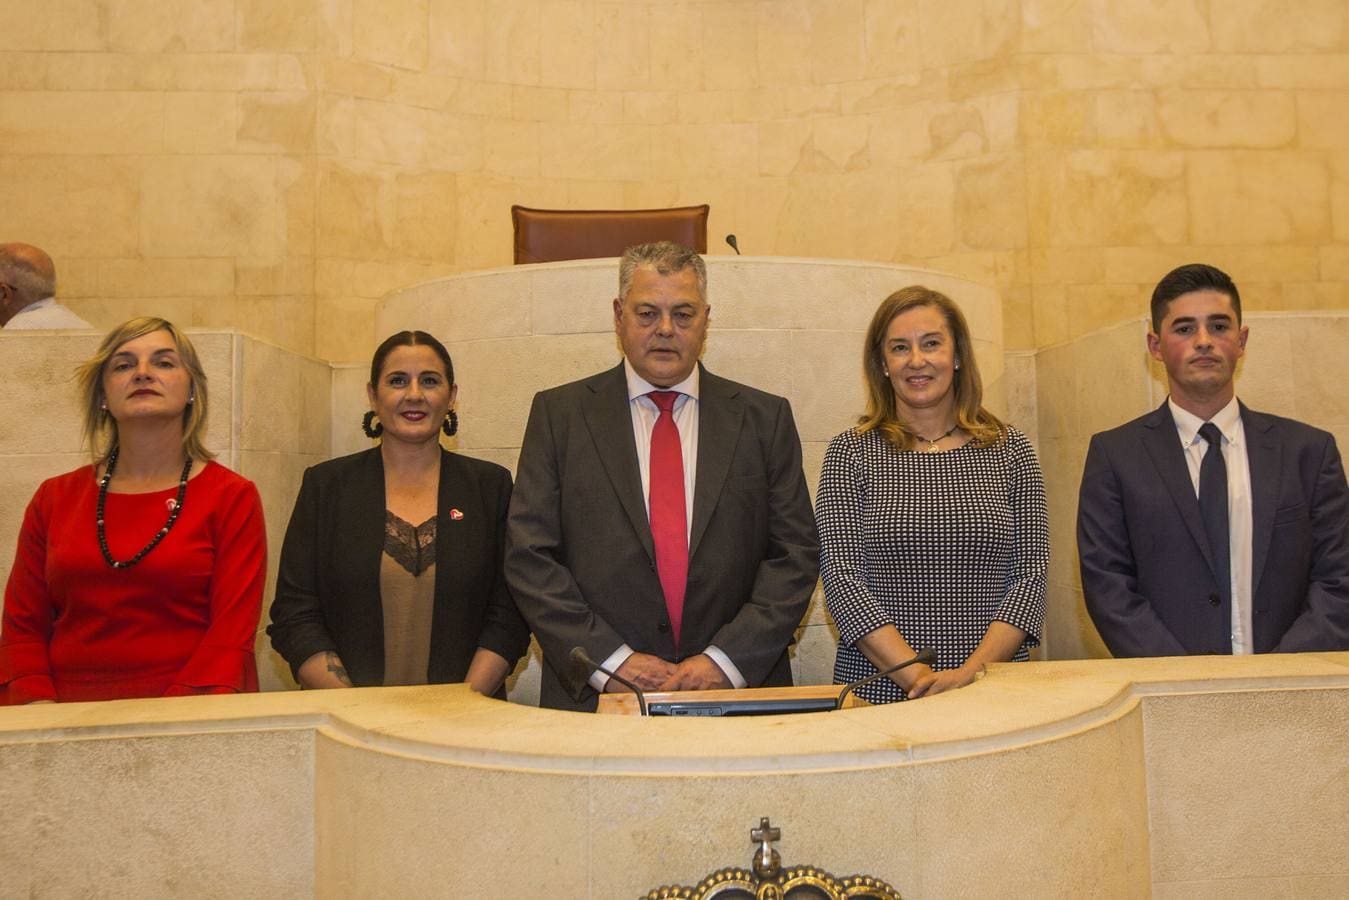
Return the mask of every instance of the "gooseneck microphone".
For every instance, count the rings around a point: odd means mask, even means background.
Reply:
[[[741,255],[741,252],[738,247],[736,236],[732,233],[726,235],[725,240],[728,245],[735,251],[737,255]]]
[[[929,647],[920,650],[911,658],[896,664],[886,669],[875,673],[860,680],[847,684],[839,694],[836,702],[835,709],[841,709],[848,694],[856,690],[908,666],[920,663],[931,666],[935,661],[935,651]]]
[[[598,671],[617,681],[628,688],[636,695],[641,716],[648,716],[646,701],[643,691],[634,683],[616,673],[609,670],[593,660],[581,646],[574,646],[570,653],[572,662],[587,669],[587,678],[591,673]]]

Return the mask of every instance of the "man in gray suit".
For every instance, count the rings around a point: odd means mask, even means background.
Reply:
[[[1235,398],[1233,375],[1248,340],[1237,289],[1225,272],[1194,263],[1165,275],[1153,293],[1149,350],[1167,369],[1171,395],[1159,409],[1091,439],[1080,491],[1078,541],[1083,589],[1088,610],[1107,646],[1116,657],[1349,649],[1349,492],[1333,435],[1292,420],[1251,410]]]
[[[791,684],[787,647],[807,605],[818,576],[818,539],[802,469],[799,437],[787,400],[714,376],[699,363],[709,323],[705,263],[689,249],[666,242],[631,247],[620,262],[619,295],[613,303],[615,329],[625,359],[606,372],[537,394],[528,419],[509,516],[506,575],[517,602],[544,651],[541,706],[593,711],[600,691],[626,689],[602,673],[576,669],[569,656],[574,647],[646,690],[683,690]]]

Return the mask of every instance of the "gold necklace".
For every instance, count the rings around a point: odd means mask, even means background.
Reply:
[[[925,442],[929,445],[920,452],[933,453],[940,452],[938,442],[950,436],[960,427],[958,423],[944,433],[935,439],[931,439],[915,434],[915,437],[920,441]]]

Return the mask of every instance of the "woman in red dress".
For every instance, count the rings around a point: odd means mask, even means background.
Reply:
[[[265,578],[266,552],[263,514],[257,490],[251,482],[217,464],[202,444],[207,412],[207,380],[192,345],[171,323],[159,318],[135,318],[114,329],[77,373],[94,464],[44,481],[27,508],[5,594],[0,640],[0,704],[115,699],[258,690],[253,647]]]

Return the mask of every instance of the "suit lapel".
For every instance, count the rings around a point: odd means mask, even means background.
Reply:
[[[1278,500],[1281,468],[1281,448],[1269,433],[1272,422],[1266,416],[1248,410],[1244,405],[1240,407],[1247,448],[1252,506],[1252,569],[1251,588],[1253,596],[1258,589],[1272,538],[1274,515]]]
[[[689,555],[692,559],[707,528],[722,492],[736,448],[743,421],[743,407],[737,396],[737,390],[732,384],[700,369],[700,388],[697,472],[694,493],[692,528],[690,536]]]
[[[584,401],[583,415],[598,456],[628,518],[650,559],[655,560],[654,548],[642,490],[625,375],[621,362],[617,367],[597,376],[587,384],[590,394]]]
[[[1173,500],[1183,521],[1203,555],[1211,571],[1217,578],[1214,560],[1200,513],[1197,498],[1178,436],[1174,420],[1165,402],[1144,422],[1143,443],[1162,481]]]

